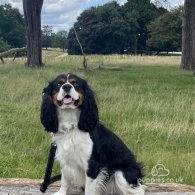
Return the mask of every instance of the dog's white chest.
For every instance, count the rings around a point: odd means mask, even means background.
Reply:
[[[74,127],[74,128],[62,133],[57,133],[54,137],[54,141],[56,142],[57,146],[56,158],[60,163],[62,167],[66,166],[74,168],[78,167],[79,168],[85,171],[87,170],[88,166],[88,161],[91,155],[92,151],[93,143],[88,133],[80,131],[79,129]]]

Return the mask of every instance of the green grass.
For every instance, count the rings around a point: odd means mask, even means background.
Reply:
[[[63,53],[57,52],[44,52],[44,58],[45,67],[41,69],[30,69],[23,67],[24,59],[19,59],[14,63],[9,62],[4,65],[0,64],[0,150],[0,177],[14,177],[43,178],[46,164],[47,156],[51,140],[50,135],[44,131],[39,119],[42,90],[47,84],[48,81],[54,78],[57,74],[65,72],[73,72],[88,80],[91,86],[95,91],[97,96],[101,121],[113,130],[131,149],[137,156],[138,160],[144,162],[145,166],[145,178],[153,178],[151,171],[152,167],[158,164],[164,164],[166,168],[170,170],[169,178],[176,180],[181,176],[186,184],[195,184],[195,114],[195,79],[192,75],[192,72],[182,71],[179,68],[180,57],[149,57],[119,56],[115,55],[111,56],[88,56],[88,64],[93,67],[103,64],[109,66],[128,68],[127,71],[108,71],[110,70],[84,72],[75,70],[82,64],[82,58],[78,56],[65,56],[57,57]],[[58,172],[59,168],[57,165],[54,172]]]

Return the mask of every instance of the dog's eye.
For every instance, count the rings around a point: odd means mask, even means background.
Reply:
[[[62,83],[59,83],[58,82],[57,87],[61,87],[62,85]]]
[[[79,86],[79,84],[75,81],[74,80],[71,84],[74,86]]]

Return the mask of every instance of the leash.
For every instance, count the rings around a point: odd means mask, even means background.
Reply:
[[[46,168],[45,173],[44,180],[42,184],[41,185],[40,190],[42,193],[46,193],[45,192],[50,184],[51,184],[61,179],[61,175],[56,175],[58,176],[51,177],[53,165],[54,163],[55,155],[57,147],[56,143],[54,141],[51,145],[49,154]]]

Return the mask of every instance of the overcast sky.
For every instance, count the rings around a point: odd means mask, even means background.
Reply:
[[[69,30],[72,26],[76,19],[82,11],[93,6],[102,5],[110,1],[111,0],[44,0],[44,2],[42,10],[42,26],[45,25],[53,26],[54,31],[65,30]],[[22,0],[0,0],[0,4],[10,3],[12,6],[18,8],[22,14],[23,7],[22,6]],[[183,0],[169,0],[169,3],[171,7],[177,6],[181,4],[182,4]],[[127,0],[118,0],[116,1],[120,4],[124,4]]]

